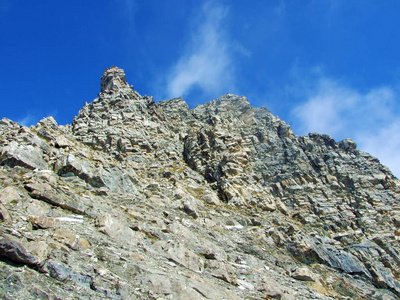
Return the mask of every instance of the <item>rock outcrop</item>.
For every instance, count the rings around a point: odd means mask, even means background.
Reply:
[[[246,98],[228,94],[191,110],[181,98],[156,103],[151,97],[139,95],[127,82],[123,70],[113,66],[102,75],[98,98],[84,105],[70,125],[59,126],[51,116],[28,128],[5,118],[0,121],[0,263],[1,269],[0,294],[3,299],[315,299],[400,299],[400,182],[378,159],[357,149],[356,143],[349,139],[337,142],[326,134],[311,133],[307,136],[296,136],[288,125],[266,109],[252,107]]]

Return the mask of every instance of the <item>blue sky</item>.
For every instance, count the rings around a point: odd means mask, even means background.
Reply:
[[[98,95],[100,78],[105,68],[115,65],[124,69],[129,83],[142,95],[151,95],[158,101],[180,96],[192,107],[209,101],[227,93],[245,95],[253,106],[264,106],[290,124],[297,135],[315,132],[327,133],[336,139],[353,138],[361,149],[373,154],[400,176],[400,61],[400,1],[396,0],[282,0],[248,1],[152,0],[40,1],[0,0],[0,61],[1,117],[6,117],[26,125],[36,124],[43,117],[53,115],[59,124],[69,124],[85,102],[90,102]]]

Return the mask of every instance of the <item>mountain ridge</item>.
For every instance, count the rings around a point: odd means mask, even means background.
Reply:
[[[264,108],[252,107],[245,97],[228,94],[192,109],[180,98],[155,103],[152,97],[142,96],[129,85],[122,69],[111,66],[101,77],[100,92],[95,100],[84,105],[70,125],[59,126],[51,116],[28,128],[6,119],[0,121],[1,218],[0,262],[7,278],[15,278],[15,285],[9,286],[6,279],[0,281],[0,291],[5,297],[18,299],[56,299],[60,296],[84,299],[184,299],[261,299],[268,298],[291,299],[346,299],[354,297],[373,299],[397,299],[400,295],[400,253],[399,249],[400,223],[400,181],[377,159],[359,149],[351,138],[337,142],[328,135],[313,132],[306,136],[295,136],[289,125]],[[25,273],[34,278],[32,286],[28,285],[29,280]]]

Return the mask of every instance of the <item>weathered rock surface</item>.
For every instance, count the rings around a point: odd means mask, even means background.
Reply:
[[[400,299],[400,182],[379,160],[357,149],[356,143],[349,139],[337,142],[327,135],[312,132],[307,136],[296,136],[287,124],[264,108],[252,107],[246,98],[228,94],[192,109],[180,98],[157,103],[150,97],[139,95],[127,82],[123,70],[112,66],[102,75],[99,97],[83,106],[70,125],[59,126],[51,116],[28,128],[7,119],[0,120],[0,265],[2,270],[0,296],[5,299],[338,299]]]

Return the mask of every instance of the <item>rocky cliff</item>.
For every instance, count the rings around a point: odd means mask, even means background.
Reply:
[[[0,264],[1,268],[0,295],[5,299],[338,299],[400,299],[400,183],[378,159],[357,149],[355,142],[349,139],[338,142],[327,135],[312,132],[307,136],[296,136],[287,124],[264,108],[252,107],[246,98],[228,94],[191,110],[181,98],[156,103],[151,97],[139,95],[127,82],[123,70],[112,66],[101,78],[101,92],[93,102],[85,104],[70,125],[59,126],[51,116],[28,128],[5,118],[0,121]]]

